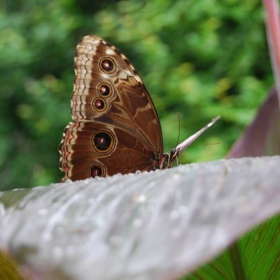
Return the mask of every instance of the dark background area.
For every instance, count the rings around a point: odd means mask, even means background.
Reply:
[[[254,117],[257,109],[264,99],[273,82],[265,31],[263,7],[261,1],[250,0],[238,1],[230,0],[216,1],[212,0],[144,1],[79,1],[69,0],[57,1],[5,0],[0,6],[0,115],[0,172],[1,180],[0,189],[25,188],[58,182],[63,175],[58,168],[59,155],[58,148],[64,128],[71,119],[70,112],[70,96],[72,91],[74,74],[73,67],[74,52],[78,42],[84,35],[95,34],[102,37],[122,50],[132,62],[145,83],[153,99],[161,121],[166,152],[176,145],[179,132],[178,115],[180,113],[181,125],[180,141],[194,133],[217,115],[221,115],[221,119],[180,156],[180,163],[197,162],[224,158],[230,147]]]

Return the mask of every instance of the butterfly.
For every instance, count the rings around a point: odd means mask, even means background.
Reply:
[[[120,173],[125,174],[139,171],[146,171],[169,168],[183,150],[187,147],[201,134],[215,122],[219,117],[215,118],[207,125],[168,153],[163,153],[163,143],[161,127],[157,112],[148,91],[134,67],[125,55],[115,47],[101,38],[91,35],[85,37],[78,43],[75,54],[74,65],[75,75],[73,92],[71,98],[71,113],[73,121],[66,126],[61,143],[59,147],[60,157],[59,167],[65,174],[62,181],[69,179],[74,181],[98,176],[103,177]]]

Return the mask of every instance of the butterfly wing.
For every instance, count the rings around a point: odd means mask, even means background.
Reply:
[[[163,153],[162,133],[157,113],[150,96],[140,77],[128,59],[116,48],[99,37],[93,36],[86,36],[80,42],[77,47],[74,66],[75,72],[74,87],[71,99],[71,113],[73,122],[67,126],[59,149],[61,154],[60,163],[61,170],[65,172],[64,180],[69,178],[73,180],[82,179],[90,177],[112,175],[118,173],[128,173],[140,170],[151,170],[154,158]]]

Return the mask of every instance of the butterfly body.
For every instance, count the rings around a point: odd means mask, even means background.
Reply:
[[[72,120],[64,130],[62,141],[59,148],[60,154],[60,169],[65,172],[64,181],[68,179],[76,180],[99,176],[103,177],[120,173],[124,174],[138,171],[146,171],[169,168],[177,157],[180,150],[176,149],[171,153],[163,154],[163,144],[161,128],[158,116],[152,100],[143,82],[131,63],[122,52],[106,41],[96,36],[86,36],[79,43],[76,50],[74,65],[75,75],[73,92],[71,98],[71,110]]]

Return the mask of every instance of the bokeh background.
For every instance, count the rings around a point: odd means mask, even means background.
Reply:
[[[133,63],[146,85],[153,99],[161,121],[166,152],[176,145],[179,132],[178,125],[178,113],[181,120],[181,141],[198,130],[216,116],[220,114],[222,119],[197,140],[180,158],[181,163],[197,162],[224,158],[230,147],[254,117],[257,110],[274,82],[270,64],[266,38],[262,3],[258,0],[196,0],[116,1],[64,0],[60,1],[30,0],[2,0],[0,7],[0,165],[1,189],[26,188],[58,182],[63,175],[58,168],[59,155],[58,148],[64,128],[71,119],[69,111],[74,76],[73,61],[76,45],[83,36],[90,34],[99,35],[122,50]]]

